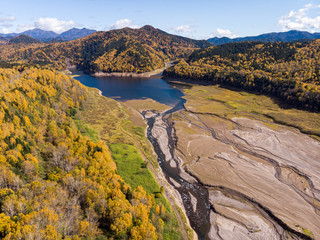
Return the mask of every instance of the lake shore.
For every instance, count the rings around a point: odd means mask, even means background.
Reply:
[[[92,74],[92,76],[97,77],[107,76],[122,77],[133,77],[148,78],[154,76],[162,76],[163,73],[165,69],[172,66],[172,61],[170,62],[166,62],[164,67],[163,68],[155,69],[155,70],[143,73],[139,73],[123,72],[97,72]]]
[[[122,77],[137,77],[148,78],[156,74],[152,72],[142,73],[135,73],[119,72],[113,72],[109,73],[105,72],[95,72],[97,73],[93,73],[92,76],[97,77],[107,76]]]
[[[143,177],[139,185],[143,186],[145,190],[149,189],[149,193],[153,194],[159,191],[160,186],[165,186],[165,191],[162,197],[155,199],[165,205],[166,209],[172,216],[171,220],[165,221],[164,231],[164,235],[173,239],[180,239],[180,233],[183,239],[189,239],[191,228],[188,221],[184,215],[183,208],[181,201],[176,194],[170,187],[160,169],[157,165],[155,155],[151,146],[147,139],[144,137],[143,130],[146,124],[140,113],[132,107],[139,106],[143,108],[155,107],[158,111],[165,111],[170,107],[150,99],[140,100],[133,100],[126,102],[119,102],[113,99],[103,96],[101,90],[94,88],[88,88],[89,92],[88,98],[82,110],[77,113],[77,117],[85,123],[91,128],[95,130],[100,139],[110,146],[115,143],[121,146],[125,149],[127,144],[136,150],[147,164],[147,170],[144,168],[138,170],[146,172],[142,176],[146,175],[149,171],[153,174],[148,174],[149,178],[147,182]],[[127,164],[128,170],[123,170],[127,174],[122,178],[129,177],[128,183],[133,177],[137,182],[140,176],[137,171],[129,172],[130,166]],[[121,171],[120,176],[124,173]]]

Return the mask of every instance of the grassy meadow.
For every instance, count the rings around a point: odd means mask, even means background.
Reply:
[[[170,204],[166,198],[160,192],[160,187],[153,174],[146,165],[151,164],[153,169],[159,167],[156,158],[153,154],[152,147],[144,133],[146,127],[142,121],[138,127],[131,119],[128,109],[124,107],[119,103],[112,99],[101,96],[97,89],[89,88],[89,94],[84,107],[75,114],[74,120],[80,132],[94,141],[102,140],[108,145],[114,160],[117,166],[117,170],[120,175],[133,189],[140,185],[143,187],[148,194],[154,194],[156,203],[162,203],[166,209],[166,215],[164,225],[163,239],[182,239],[178,221]],[[142,159],[149,159],[147,161]]]
[[[317,139],[320,140],[320,113],[311,112],[294,108],[289,108],[274,98],[268,96],[232,89],[223,88],[217,85],[213,86],[205,86],[195,85],[190,89],[185,91],[187,102],[185,105],[187,109],[197,112],[213,114],[230,119],[233,117],[248,117],[254,119],[261,120],[270,127],[277,127],[272,123],[277,123],[297,128],[302,132],[308,134]]]

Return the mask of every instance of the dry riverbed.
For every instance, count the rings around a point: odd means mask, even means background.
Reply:
[[[211,226],[207,236],[212,239],[320,239],[320,145],[318,133],[320,129],[320,115],[299,110],[291,109],[281,109],[271,98],[209,86],[195,86],[186,92],[186,99],[185,110],[180,110],[165,118],[156,117],[151,133],[158,143],[171,167],[180,167],[179,175],[188,182],[198,181],[208,192],[208,201],[211,210],[209,219]],[[199,206],[196,197],[189,193],[190,211],[197,212]],[[170,149],[169,137],[175,140],[174,147]],[[172,185],[179,189],[179,183],[171,178]],[[314,136],[303,134],[300,130],[307,132],[312,131]],[[172,131],[168,136],[167,127],[172,126]],[[152,109],[152,104],[149,100],[147,108]],[[287,126],[275,122],[284,122]],[[136,108],[134,103],[131,107]]]

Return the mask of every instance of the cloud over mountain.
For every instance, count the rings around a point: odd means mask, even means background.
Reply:
[[[74,27],[80,26],[71,20],[68,21],[60,20],[56,18],[51,18],[47,17],[43,18],[41,17],[32,24],[20,24],[16,27],[18,32],[23,32],[27,30],[31,30],[37,28],[47,31],[52,31],[57,33],[61,33]]]
[[[134,28],[132,29],[140,28],[140,26],[135,24],[134,23],[132,20],[128,19],[121,19],[119,20],[118,20],[114,23],[110,25],[107,29],[109,30],[114,29],[120,29],[125,27]]]
[[[68,21],[60,20],[56,18],[51,18],[45,17],[47,18],[40,18],[34,23],[34,27],[37,28],[48,31],[53,31],[57,33],[61,33],[69,29],[77,26],[77,24],[73,21],[72,20]]]
[[[0,20],[0,32],[6,34],[10,32],[10,30],[8,28],[12,26],[12,22],[13,22],[17,19],[13,16],[8,16],[10,17],[1,17]]]
[[[283,30],[307,30],[314,31],[318,29],[320,29],[320,17],[317,12],[319,12],[320,6],[320,5],[307,4],[302,8],[298,10],[291,10],[289,14],[281,17],[278,21],[279,25],[282,26]]]
[[[189,33],[194,32],[194,30],[192,26],[190,25],[183,25],[181,26],[175,27],[173,30],[177,33]]]
[[[213,32],[211,36],[212,37],[223,37],[234,38],[238,37],[237,35],[230,30],[226,29],[223,29],[217,28],[216,31]]]

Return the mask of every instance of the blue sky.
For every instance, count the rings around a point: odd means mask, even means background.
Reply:
[[[4,33],[13,32],[19,32],[37,27],[46,30],[61,32],[74,27],[84,27],[99,30],[108,30],[127,26],[135,28],[148,24],[171,33],[201,39],[216,36],[227,36],[231,37],[255,35],[268,32],[276,32],[294,29],[320,32],[320,0],[237,0],[165,0],[159,1],[133,0],[129,1],[125,0],[112,1],[104,0],[0,0],[1,5],[0,14],[0,32]]]

